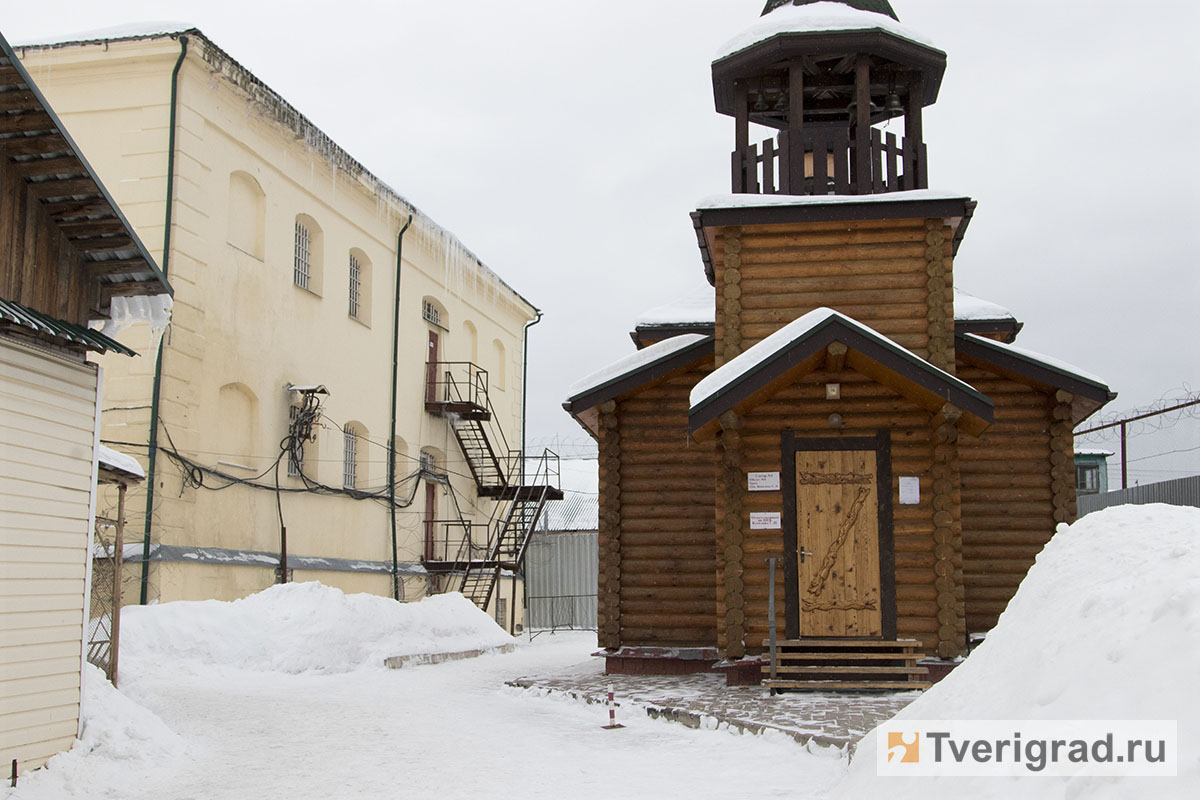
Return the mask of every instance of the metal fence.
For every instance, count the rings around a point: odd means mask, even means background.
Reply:
[[[1161,503],[1180,506],[1200,507],[1200,475],[1136,487],[1094,495],[1079,495],[1078,500],[1079,517],[1106,508],[1119,505]]]
[[[120,575],[121,563],[116,524],[111,520],[97,517],[96,522],[92,569],[87,651],[87,660],[104,671],[109,680],[115,684],[118,660],[119,632]]]
[[[526,626],[530,631],[577,630],[597,630],[598,533],[594,531],[574,532],[546,532],[538,531],[531,539],[526,558],[526,583],[527,591]]]

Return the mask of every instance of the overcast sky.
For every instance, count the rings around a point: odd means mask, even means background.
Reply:
[[[756,20],[764,0],[320,0],[109,0],[5,3],[0,29],[11,41],[142,20],[180,20],[194,25],[297,107],[361,162],[447,228],[546,314],[531,338],[529,432],[532,441],[556,437],[583,445],[587,436],[560,408],[567,385],[631,350],[628,333],[637,314],[705,284],[689,213],[706,195],[728,192],[732,122],[714,112],[709,64],[720,44]],[[1110,410],[1134,408],[1200,383],[1198,244],[1200,240],[1200,153],[1197,148],[1200,9],[1190,0],[892,0],[903,23],[929,37],[950,56],[939,102],[926,113],[931,188],[968,194],[980,204],[955,266],[958,287],[1008,307],[1027,325],[1018,343],[1056,356],[1104,378],[1121,394]],[[1133,456],[1200,446],[1200,421],[1192,418],[1163,435],[1140,438]],[[1200,449],[1174,457],[1141,462],[1147,482],[1177,472],[1200,473]]]

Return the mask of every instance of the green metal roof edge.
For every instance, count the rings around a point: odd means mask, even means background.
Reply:
[[[137,352],[102,333],[76,324],[63,321],[15,302],[0,298],[0,321],[9,322],[38,332],[83,345],[92,351],[101,353],[114,352],[128,356],[138,356]]]

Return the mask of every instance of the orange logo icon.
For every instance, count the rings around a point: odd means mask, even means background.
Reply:
[[[889,732],[888,731],[888,744],[887,759],[888,763],[920,763],[920,736],[916,733]]]

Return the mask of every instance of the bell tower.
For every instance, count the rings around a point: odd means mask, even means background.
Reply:
[[[711,67],[717,111],[735,118],[735,147],[732,158],[732,192],[742,194],[835,195],[866,195],[928,188],[927,156],[922,127],[922,110],[936,101],[946,66],[946,54],[903,25],[887,0],[769,0],[758,23],[728,43]],[[904,137],[881,131],[876,124],[904,116]],[[760,144],[751,143],[751,123],[780,131]]]

